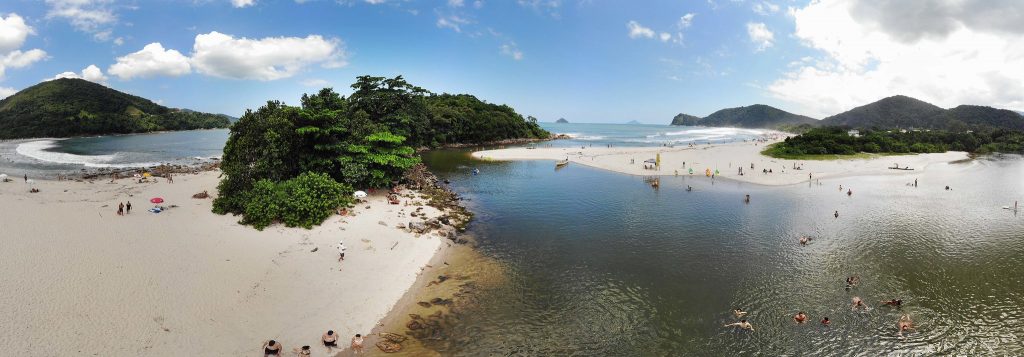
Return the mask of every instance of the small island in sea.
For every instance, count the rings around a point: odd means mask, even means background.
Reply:
[[[555,121],[555,123],[564,124],[566,124],[570,122],[564,118],[559,118],[559,119]]]

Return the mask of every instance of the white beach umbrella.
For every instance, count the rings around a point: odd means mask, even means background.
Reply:
[[[357,191],[353,193],[353,197],[359,199],[367,197],[367,193],[363,191]]]
[[[8,175],[6,174],[0,174],[0,181],[6,180],[8,177]]]

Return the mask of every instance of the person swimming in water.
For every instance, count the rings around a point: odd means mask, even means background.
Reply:
[[[808,318],[806,314],[802,311],[801,311],[794,315],[793,318],[798,324],[802,324],[806,322]]]
[[[852,300],[852,310],[862,309],[866,309],[867,307],[866,305],[860,297],[853,297]]]
[[[803,236],[799,239],[799,243],[802,245],[805,245],[809,243],[809,242],[813,240],[813,238],[808,236]]]
[[[821,321],[821,324],[825,326],[829,326],[831,322],[829,318],[828,317],[824,317]]]
[[[744,319],[737,323],[727,324],[723,326],[726,327],[737,327],[741,329],[750,331],[754,331],[754,329],[750,323],[746,320]]]
[[[914,330],[913,322],[908,314],[903,314],[897,323],[898,330],[897,334],[900,338],[904,338],[903,332],[909,333],[910,331]]]
[[[881,301],[882,304],[890,306],[899,307],[903,304],[901,299],[891,299],[887,301]]]
[[[857,286],[859,284],[860,280],[859,276],[851,276],[846,279],[846,289],[848,290],[852,288]]]
[[[738,318],[740,318],[748,314],[748,313],[738,308],[734,308],[733,310],[733,314]]]

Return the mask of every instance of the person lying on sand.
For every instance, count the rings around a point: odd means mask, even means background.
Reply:
[[[724,327],[737,327],[741,329],[752,331],[754,331],[754,329],[751,324],[744,319],[739,322],[735,323],[729,324],[724,325]]]
[[[798,324],[802,324],[806,322],[808,318],[806,314],[802,311],[801,311],[794,315],[793,318]]]
[[[311,353],[310,346],[306,345],[301,347],[301,349],[296,348],[293,351],[296,355],[301,356],[311,356]]]
[[[281,344],[273,340],[270,340],[263,344],[264,356],[279,356],[282,349]]]
[[[337,347],[337,336],[333,330],[328,330],[322,337],[322,341],[323,345],[327,348],[328,353],[331,353],[333,348]]]
[[[912,330],[914,330],[913,322],[908,314],[904,314],[899,320],[897,324],[898,330],[897,334],[900,338],[904,337],[903,333],[905,332],[909,333]]]

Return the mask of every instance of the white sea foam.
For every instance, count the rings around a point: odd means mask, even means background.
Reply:
[[[20,155],[45,162],[61,164],[74,164],[100,168],[103,167],[113,168],[122,167],[142,167],[157,166],[161,163],[112,163],[118,158],[118,154],[104,155],[81,155],[49,151],[47,150],[56,147],[56,140],[37,140],[22,143],[17,146],[15,151]]]

